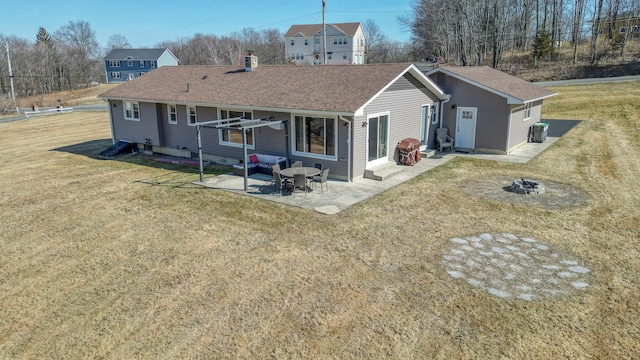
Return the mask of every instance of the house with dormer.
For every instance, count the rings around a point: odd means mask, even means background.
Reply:
[[[105,67],[105,74],[107,83],[121,83],[129,81],[146,73],[163,66],[174,66],[178,65],[178,60],[172,52],[168,49],[114,49],[108,53],[104,59]]]
[[[361,22],[352,23],[319,24],[295,25],[291,26],[285,35],[285,53],[288,60],[299,65],[318,65],[323,64],[332,65],[365,64],[366,38]]]

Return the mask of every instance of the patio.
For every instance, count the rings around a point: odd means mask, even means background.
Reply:
[[[468,154],[452,152],[438,152],[433,156],[425,157],[414,166],[396,165],[401,171],[389,178],[382,181],[367,179],[361,179],[354,182],[341,181],[329,178],[328,184],[329,190],[323,194],[318,186],[315,191],[310,191],[305,197],[303,193],[299,193],[294,196],[286,192],[282,195],[273,193],[272,176],[261,174],[255,174],[248,177],[248,190],[244,192],[244,178],[230,173],[209,178],[193,183],[205,187],[223,190],[256,197],[261,199],[309,209],[326,214],[336,214],[352,205],[400,184],[424,172],[434,168],[458,156],[469,157],[488,160],[518,163],[525,163],[543,151],[558,140],[567,131],[578,122],[562,121],[558,125],[555,132],[542,143],[526,143],[516,149],[509,155],[502,155],[475,153]]]
[[[272,183],[273,177],[268,175],[258,173],[248,177],[248,190],[244,192],[244,178],[231,174],[225,174],[205,179],[194,183],[209,188],[219,189],[256,197],[289,205],[310,209],[326,214],[336,214],[352,205],[404,182],[420,174],[454,158],[456,154],[447,154],[441,157],[425,158],[414,166],[395,165],[403,169],[391,178],[381,181],[362,179],[354,182],[350,182],[333,179],[329,176],[328,185],[329,190],[322,193],[318,183],[314,190],[308,192],[306,196],[299,191],[294,197],[290,192],[285,192],[281,195],[277,193],[274,196],[274,188]]]

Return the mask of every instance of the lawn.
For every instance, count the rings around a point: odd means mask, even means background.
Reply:
[[[640,88],[638,82],[553,88],[561,94],[545,102],[544,117],[585,120],[527,165],[458,158],[334,216],[190,184],[199,175],[190,168],[146,161],[134,155],[113,161],[97,160],[96,155],[111,143],[107,112],[82,112],[0,124],[0,358],[314,358],[397,358],[452,359],[525,358],[534,359],[567,358],[628,359],[640,357],[640,192],[636,191],[640,166]],[[542,299],[528,300],[498,297],[449,275],[443,256],[451,252],[452,238],[467,238],[486,233],[532,237],[587,268],[588,288]],[[468,183],[524,177],[559,183],[584,195],[584,202],[563,207],[515,203],[463,191]]]

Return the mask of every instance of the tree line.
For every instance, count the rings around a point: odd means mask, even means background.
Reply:
[[[101,48],[97,41],[95,32],[86,21],[70,21],[52,34],[42,26],[36,31],[34,41],[13,36],[0,35],[0,42],[8,45],[13,74],[15,93],[18,98],[89,86],[93,84],[105,82],[103,58],[114,48],[132,48],[125,35],[118,34],[112,35],[108,40],[105,48]],[[251,50],[259,56],[261,64],[287,64],[291,61],[285,57],[284,34],[276,29],[255,30],[251,27],[223,36],[198,33],[190,37],[174,40],[163,41],[153,46],[157,48],[167,48],[174,53],[182,65],[242,65],[247,51]],[[370,40],[368,62],[397,62],[410,61],[410,49],[405,43],[389,40],[381,31],[379,26],[370,19],[365,22],[367,35]],[[11,95],[9,70],[6,51],[1,51],[0,56],[0,99],[5,99],[1,107],[12,108],[5,100]]]
[[[573,64],[578,61],[580,45],[589,44],[588,60],[591,65],[596,64],[605,51],[618,51],[620,56],[624,58],[628,40],[633,34],[631,30],[621,35],[615,31],[615,21],[622,13],[639,15],[640,5],[639,0],[429,0],[417,0],[414,4],[414,10],[411,16],[402,18],[403,22],[411,29],[415,46],[420,53],[428,53],[445,58],[449,62],[459,65],[473,65],[488,64],[497,69],[506,52],[530,52],[535,65],[543,58],[553,55],[554,49],[560,47],[564,43],[570,43],[573,49]],[[609,18],[613,21],[602,21]]]

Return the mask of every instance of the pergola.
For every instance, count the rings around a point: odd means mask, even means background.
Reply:
[[[200,182],[204,181],[203,159],[201,131],[201,127],[211,127],[222,130],[238,131],[242,133],[243,160],[244,168],[244,190],[248,191],[248,170],[247,166],[248,162],[247,145],[247,133],[253,129],[267,126],[279,130],[285,129],[285,154],[287,165],[289,167],[289,141],[288,120],[273,120],[273,117],[269,119],[246,119],[242,117],[234,118],[201,122],[195,122],[197,135],[198,155],[199,160]]]

